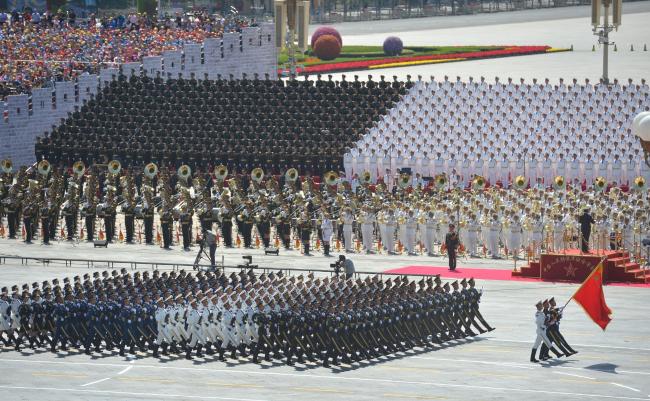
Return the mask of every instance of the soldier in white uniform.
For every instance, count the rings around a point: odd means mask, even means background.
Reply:
[[[520,222],[519,216],[515,214],[512,218],[512,222],[510,224],[510,238],[509,242],[510,246],[510,250],[512,254],[514,259],[518,259],[521,247],[522,241],[522,226]]]
[[[405,243],[407,251],[409,255],[416,255],[415,245],[416,239],[417,220],[414,215],[414,210],[409,210],[406,218],[405,225]]]
[[[354,215],[352,213],[350,208],[346,207],[342,214],[343,226],[343,232],[344,244],[346,252],[353,252],[352,236],[353,230]]]
[[[492,220],[489,225],[489,230],[487,240],[489,251],[493,259],[500,259],[499,243],[499,239],[502,227],[502,225],[497,214],[492,214]]]
[[[10,300],[8,296],[8,291],[6,287],[3,287],[0,296],[0,340],[7,346],[9,346],[11,341],[14,339],[13,334],[11,330],[11,309]]]
[[[167,355],[167,350],[168,344],[171,344],[173,340],[167,326],[168,315],[168,311],[165,307],[164,301],[160,296],[157,300],[157,308],[154,315],[155,320],[157,324],[157,337],[155,341],[155,346],[153,355],[157,358],[159,347],[161,347],[164,355]],[[171,295],[166,299],[171,300]]]
[[[385,219],[385,234],[384,243],[389,255],[395,255],[395,243],[394,239],[395,235],[396,221],[395,215],[393,209],[389,209],[388,214]]]
[[[188,308],[186,321],[187,325],[187,331],[189,335],[189,342],[186,351],[186,359],[192,359],[191,352],[195,347],[197,351],[197,357],[202,357],[201,353],[202,347],[205,341],[202,337],[202,332],[201,328],[202,320],[201,312],[198,308],[196,299],[192,299],[190,302],[190,307]]]
[[[425,225],[425,233],[424,237],[425,245],[427,250],[428,256],[435,256],[435,252],[434,248],[436,233],[436,228],[437,222],[433,211],[429,211],[426,216]]]
[[[330,252],[330,246],[331,238],[333,234],[333,224],[330,218],[329,214],[325,213],[323,216],[321,224],[321,229],[323,244],[324,252],[324,256],[329,257],[330,255],[329,250]]]
[[[546,316],[543,310],[543,302],[539,301],[536,305],[537,310],[535,315],[536,333],[536,338],[531,352],[530,361],[535,363],[539,362],[536,358],[537,349],[540,345],[543,342],[558,358],[564,356],[554,348],[551,341],[548,338],[546,334],[547,325]]]
[[[373,254],[373,234],[374,224],[376,220],[374,213],[367,207],[363,214],[363,220],[361,224],[361,228],[362,234],[363,244],[367,254]]]

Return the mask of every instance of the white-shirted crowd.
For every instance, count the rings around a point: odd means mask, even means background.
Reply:
[[[593,84],[587,79],[581,84],[575,78],[568,85],[562,78],[554,85],[546,78],[543,83],[534,78],[531,83],[521,79],[518,83],[510,77],[503,83],[497,76],[494,83],[487,83],[486,78],[450,81],[446,75],[443,81],[432,80],[428,82],[418,79],[401,101],[371,128],[343,158],[347,178],[368,171],[374,181],[379,177],[396,174],[401,168],[410,168],[414,177],[418,174],[423,177],[446,173],[452,184],[467,186],[474,175],[481,175],[493,184],[499,181],[505,186],[517,176],[523,175],[532,183],[541,183],[551,187],[554,176],[563,175],[571,184],[577,181],[591,184],[599,175],[614,185],[628,184],[640,175],[650,180],[650,167],[644,163],[642,148],[630,128],[633,118],[640,112],[650,110],[650,91],[645,79],[636,84],[631,78],[626,84],[614,79],[611,85]]]

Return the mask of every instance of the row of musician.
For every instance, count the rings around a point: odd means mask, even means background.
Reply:
[[[79,238],[85,230],[85,239],[93,241],[97,231],[105,234],[108,241],[115,239],[117,221],[125,223],[126,242],[133,242],[137,220],[143,226],[146,244],[153,244],[156,226],[164,248],[171,248],[174,224],[183,237],[183,248],[189,248],[193,235],[192,225],[197,221],[200,226],[194,232],[212,229],[217,224],[226,247],[233,247],[233,231],[243,238],[243,246],[252,247],[254,229],[264,246],[271,247],[271,232],[275,231],[275,244],[290,249],[293,242],[301,242],[307,255],[310,245],[315,239],[328,255],[333,235],[349,251],[356,250],[419,253],[425,251],[434,256],[444,240],[447,224],[458,224],[463,246],[471,256],[488,255],[497,258],[505,253],[517,257],[521,250],[559,250],[575,246],[581,236],[575,213],[586,204],[594,205],[596,222],[592,243],[597,248],[622,247],[632,249],[649,234],[647,211],[648,197],[646,190],[625,193],[615,188],[607,193],[595,186],[592,191],[567,190],[479,189],[481,176],[474,179],[475,191],[448,190],[426,191],[400,184],[400,190],[391,192],[383,185],[362,184],[355,193],[333,172],[326,173],[321,186],[308,176],[301,180],[296,169],[287,170],[282,187],[277,177],[266,177],[261,168],[254,169],[249,176],[230,176],[225,166],[217,166],[211,174],[193,174],[189,166],[181,166],[174,175],[150,162],[139,175],[123,170],[118,160],[88,170],[81,162],[74,163],[69,177],[55,169],[45,160],[27,169],[22,168],[15,175],[6,161],[2,162],[3,173],[0,188],[1,212],[7,216],[9,238],[15,238],[22,219],[27,243],[31,241],[40,220],[42,241],[47,244],[56,235],[60,217],[64,220],[68,239]],[[436,177],[436,187],[444,188],[444,177]],[[77,229],[79,216],[85,221],[84,228]],[[406,176],[399,180],[410,185],[410,177]]]

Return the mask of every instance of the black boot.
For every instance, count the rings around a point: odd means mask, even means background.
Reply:
[[[162,345],[162,355],[167,356],[169,355],[168,350],[168,344],[165,342],[163,342]]]
[[[550,347],[550,351],[554,353],[558,358],[560,358],[565,355],[554,348],[556,347]]]
[[[190,348],[189,345],[186,349],[186,354],[185,358],[189,360],[193,359],[192,358],[191,351],[192,353],[192,348]]]
[[[531,352],[530,361],[530,362],[537,363],[540,361],[535,358],[537,350],[538,349],[533,348]]]
[[[197,347],[197,351],[196,355],[198,358],[202,358],[203,357],[202,352],[202,346],[200,343]]]
[[[158,351],[159,347],[156,343],[153,347],[153,357],[157,358],[159,355]]]

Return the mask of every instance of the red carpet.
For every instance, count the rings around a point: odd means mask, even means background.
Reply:
[[[432,276],[439,275],[444,278],[460,279],[465,278],[472,278],[483,280],[508,281],[533,282],[542,282],[540,279],[528,277],[520,277],[512,276],[512,271],[508,269],[491,269],[473,268],[459,267],[453,272],[448,270],[448,267],[412,265],[384,271],[384,273],[400,274],[405,275],[417,275]],[[650,288],[650,283],[645,284],[609,283],[608,286],[639,287],[643,287]],[[548,283],[549,281],[542,281]]]

